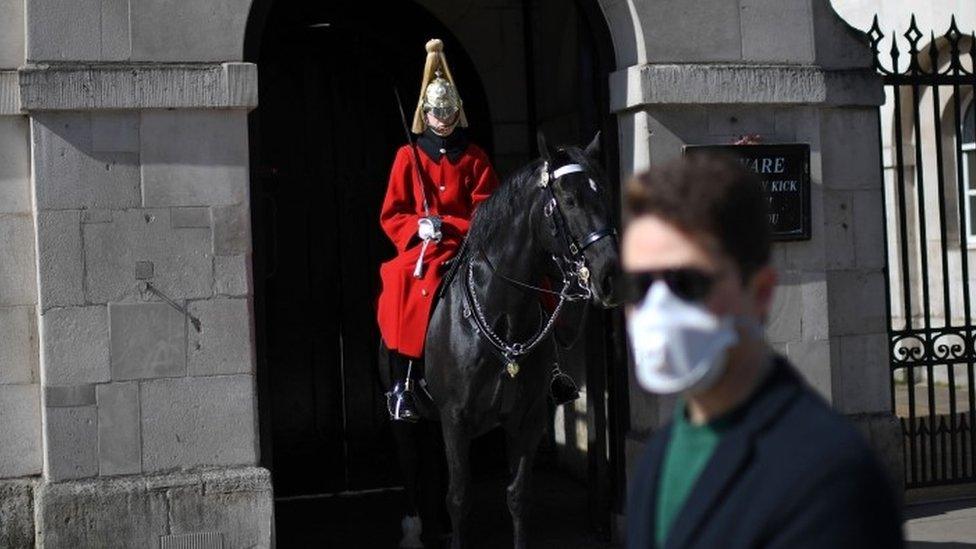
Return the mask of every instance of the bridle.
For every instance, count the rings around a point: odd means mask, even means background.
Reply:
[[[565,245],[565,253],[559,255],[553,254],[552,258],[562,276],[562,287],[558,292],[513,279],[497,271],[482,249],[480,253],[492,274],[515,286],[559,297],[557,304],[536,335],[524,342],[508,342],[492,330],[474,290],[475,284],[473,262],[469,257],[464,285],[466,301],[462,316],[471,320],[475,328],[494,349],[505,364],[507,373],[514,378],[519,371],[518,359],[532,352],[551,332],[566,302],[589,300],[592,296],[590,273],[585,254],[585,250],[604,238],[616,238],[616,231],[611,227],[604,227],[593,231],[578,240],[572,233],[559,204],[551,184],[563,176],[575,173],[585,173],[584,167],[577,163],[567,164],[550,171],[549,162],[545,161],[542,167],[538,185],[546,190],[549,199],[543,209],[543,216],[547,221],[551,234]],[[577,291],[570,291],[575,284]]]

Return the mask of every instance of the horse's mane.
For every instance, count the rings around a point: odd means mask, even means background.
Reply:
[[[542,163],[542,159],[535,159],[506,178],[498,188],[476,208],[468,233],[466,245],[468,249],[477,249],[485,246],[501,225],[510,223],[517,213],[529,206],[532,194],[538,189],[534,176]],[[557,166],[569,163],[579,163],[590,173],[597,175],[601,180],[605,180],[602,172],[597,165],[588,158],[583,150],[575,146],[567,146],[558,148],[552,161]],[[601,185],[598,192],[605,196],[607,190]]]
[[[477,249],[483,247],[490,239],[500,225],[511,222],[517,212],[525,207],[532,191],[536,188],[533,176],[541,165],[541,160],[536,159],[518,170],[505,179],[493,193],[476,208],[467,236],[467,249]]]

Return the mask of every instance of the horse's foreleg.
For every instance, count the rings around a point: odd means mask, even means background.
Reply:
[[[539,425],[520,432],[510,433],[508,437],[509,461],[513,479],[507,488],[507,501],[513,524],[514,548],[523,549],[527,544],[527,521],[529,498],[529,488],[533,459],[543,432],[543,427]]]
[[[470,440],[467,433],[460,424],[459,420],[451,418],[442,418],[445,450],[449,473],[449,483],[447,499],[447,505],[453,527],[452,544],[452,549],[462,549],[464,542],[467,514],[469,506],[468,490],[470,482],[469,473],[469,456]]]

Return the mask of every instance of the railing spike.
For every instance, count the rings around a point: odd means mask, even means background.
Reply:
[[[934,31],[930,31],[930,43],[928,47],[928,54],[930,62],[930,71],[933,75],[939,73],[939,46],[934,35]]]

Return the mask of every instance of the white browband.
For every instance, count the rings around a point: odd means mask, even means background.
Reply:
[[[578,164],[567,164],[553,171],[553,179],[557,179],[565,175],[572,173],[585,172],[584,168]]]

